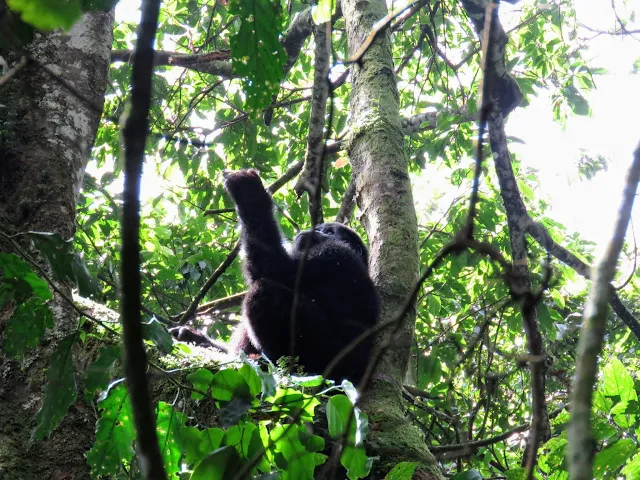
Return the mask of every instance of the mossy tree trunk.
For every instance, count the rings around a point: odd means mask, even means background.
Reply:
[[[36,35],[32,42],[23,49],[16,49],[5,58],[11,68],[25,61],[25,66],[0,89],[0,230],[9,235],[33,230],[58,233],[65,239],[73,238],[75,230],[76,203],[103,107],[112,40],[113,13],[96,12],[85,15],[68,33],[56,32]],[[24,361],[20,363],[0,353],[0,479],[24,480],[39,479],[79,479],[90,477],[84,454],[93,442],[95,416],[91,406],[79,399],[50,438],[29,446],[35,416],[42,403],[43,389],[51,354],[63,337],[77,328],[77,316],[62,299],[55,297],[49,306],[55,318],[55,328],[48,333],[40,346],[28,353]],[[9,305],[0,311],[0,339],[14,305]],[[76,370],[80,372],[85,361],[83,355],[75,356]],[[0,251],[11,251],[9,245],[0,242]],[[61,284],[60,288],[69,295],[69,288]]]
[[[347,146],[356,181],[357,199],[371,247],[371,272],[382,299],[382,322],[393,318],[400,312],[408,292],[417,280],[419,269],[417,222],[407,164],[403,148],[403,134],[399,112],[399,98],[393,64],[391,45],[388,32],[383,32],[377,36],[360,61],[353,65],[351,102],[352,133]],[[415,309],[411,309],[402,320],[401,328],[382,357],[361,405],[369,415],[372,426],[369,445],[371,455],[381,455],[382,461],[374,463],[373,478],[383,478],[394,465],[402,461],[420,462],[420,466],[413,478],[429,479],[442,478],[435,462],[418,430],[405,420],[402,396],[402,384],[406,374],[415,322]],[[386,2],[382,0],[361,1],[355,0],[342,0],[342,7],[348,38],[349,52],[351,56],[362,45],[376,22],[387,14]],[[378,337],[378,345],[385,343],[385,336],[392,335],[392,329],[387,329]]]

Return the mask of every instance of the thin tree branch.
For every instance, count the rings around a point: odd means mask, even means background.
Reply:
[[[355,207],[356,185],[354,178],[351,179],[348,186],[343,196],[339,210],[337,215],[335,221],[341,223],[348,224],[352,214]]]
[[[315,225],[323,222],[323,217],[321,201],[325,167],[325,153],[324,130],[330,84],[328,76],[329,72],[330,54],[328,37],[330,24],[328,23],[319,25],[315,28],[315,49],[314,82],[306,150],[304,167],[294,187],[294,191],[299,196],[307,192],[309,200],[309,207],[312,224]]]
[[[617,263],[624,241],[640,177],[640,144],[636,147],[632,164],[628,172],[623,194],[623,200],[620,208],[613,236],[608,245],[605,254],[595,270],[593,281],[584,311],[584,318],[579,341],[576,371],[571,394],[571,419],[568,431],[568,464],[571,480],[589,480],[593,478],[593,462],[596,444],[591,427],[591,410],[593,389],[597,378],[598,360],[606,331],[607,307],[612,291],[610,285],[615,273]]]
[[[141,317],[140,235],[140,186],[147,134],[149,129],[149,112],[151,105],[151,81],[153,72],[154,44],[160,7],[160,0],[144,0],[141,7],[141,19],[138,29],[136,49],[134,53],[131,80],[131,109],[124,128],[125,153],[121,259],[122,295],[121,306],[125,356],[124,361],[128,388],[131,396],[139,453],[139,463],[143,477],[154,480],[165,480],[166,475],[156,433],[156,420],[146,378],[147,358],[143,341]]]

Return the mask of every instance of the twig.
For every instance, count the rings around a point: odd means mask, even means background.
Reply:
[[[339,210],[337,215],[335,221],[341,223],[348,224],[352,214],[355,207],[356,186],[355,179],[352,177],[344,194],[341,203]]]
[[[502,442],[515,434],[527,431],[533,426],[529,423],[519,425],[499,435],[485,439],[457,444],[429,446],[430,451],[436,455],[441,460],[447,460],[449,461],[458,456],[467,456],[476,452],[479,448]],[[559,415],[567,406],[563,406],[550,413],[549,417],[553,418]],[[451,452],[453,455],[443,455],[447,452]],[[439,453],[442,455],[437,455]]]
[[[407,10],[410,9],[419,3],[424,3],[424,0],[417,0],[410,3],[401,8],[391,11],[381,19],[374,24],[368,36],[354,54],[344,61],[344,65],[361,61],[362,58],[373,42],[378,34],[385,30],[393,20]]]
[[[594,277],[584,311],[584,319],[579,341],[576,371],[571,394],[571,419],[568,431],[568,464],[571,480],[593,479],[593,460],[595,452],[595,442],[590,422],[593,389],[597,378],[598,360],[606,331],[607,307],[611,293],[610,284],[615,273],[617,261],[623,245],[640,177],[640,144],[636,147],[632,164],[628,172],[623,194],[623,200],[620,208],[613,236],[608,245],[605,253],[594,273]]]
[[[28,61],[27,57],[25,56],[20,58],[19,62],[0,78],[0,88],[6,83],[16,74],[23,68],[27,65]]]

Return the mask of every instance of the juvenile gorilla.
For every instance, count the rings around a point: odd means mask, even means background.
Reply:
[[[298,357],[306,373],[321,374],[338,353],[356,337],[374,325],[379,313],[379,298],[368,272],[368,255],[366,247],[355,232],[340,223],[324,223],[296,235],[289,253],[284,249],[282,237],[273,215],[273,204],[257,173],[251,169],[225,173],[225,187],[235,202],[242,227],[242,245],[245,252],[244,273],[249,287],[243,305],[243,320],[233,336],[231,349],[249,354],[262,353],[273,361],[283,356]],[[372,347],[372,337],[369,336],[335,366],[329,377],[339,381],[346,378],[357,384],[361,378],[367,365]]]

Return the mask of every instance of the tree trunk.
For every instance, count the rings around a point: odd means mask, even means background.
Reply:
[[[0,229],[9,235],[33,230],[59,233],[65,239],[72,239],[75,229],[76,202],[102,110],[112,42],[113,13],[93,12],[84,16],[68,33],[58,32],[38,34],[24,50],[18,49],[6,58],[11,68],[24,58],[27,64],[0,89]],[[95,416],[90,406],[79,399],[51,437],[33,445],[29,444],[36,413],[41,405],[43,388],[50,356],[62,338],[77,328],[77,316],[61,298],[55,297],[50,304],[55,320],[55,328],[47,334],[41,346],[28,353],[21,364],[0,354],[0,480],[63,479],[89,478],[89,471],[84,454],[93,442]],[[6,309],[0,313],[0,335],[11,312]],[[76,371],[81,372],[83,361],[75,356]],[[9,251],[8,245],[0,243],[0,250]],[[70,293],[65,285],[59,285],[66,293]]]
[[[417,280],[419,269],[417,223],[407,165],[403,149],[403,131],[399,114],[399,100],[388,30],[377,36],[357,65],[353,65],[351,102],[352,132],[347,146],[356,181],[357,201],[363,215],[363,223],[367,231],[371,248],[370,270],[382,298],[382,322],[392,319],[400,312],[408,292]],[[380,361],[361,405],[370,414],[371,427],[368,454],[381,455],[383,460],[375,463],[371,478],[383,478],[396,463],[403,461],[418,461],[421,465],[414,478],[432,479],[442,478],[434,459],[417,429],[406,422],[402,397],[402,386],[407,368],[415,321],[415,307],[401,321],[401,327]],[[387,9],[385,0],[373,0],[364,3],[353,0],[342,0],[342,7],[345,20],[350,55],[357,51],[367,37],[374,23],[386,15]],[[378,345],[385,343],[396,327],[386,329],[378,338]]]

